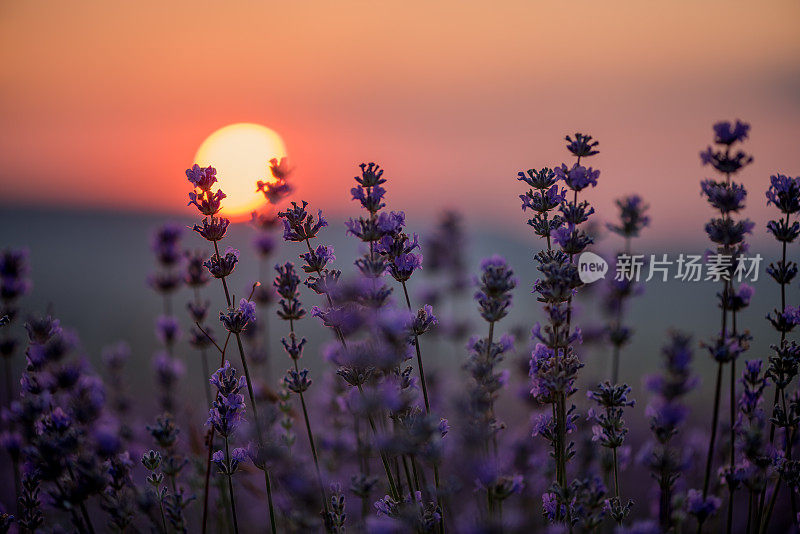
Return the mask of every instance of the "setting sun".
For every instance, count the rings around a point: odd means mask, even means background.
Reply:
[[[244,220],[251,212],[266,203],[263,194],[256,191],[256,181],[261,180],[269,182],[273,180],[269,168],[269,159],[286,157],[286,149],[282,140],[276,132],[266,127],[251,123],[238,123],[221,128],[209,136],[200,146],[195,157],[195,163],[201,166],[211,165],[216,168],[220,187],[227,196],[223,202],[222,214],[236,221]]]

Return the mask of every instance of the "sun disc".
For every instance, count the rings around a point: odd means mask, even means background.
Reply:
[[[247,219],[252,211],[264,205],[266,201],[262,193],[256,190],[256,181],[261,180],[267,182],[272,180],[269,161],[274,158],[286,157],[286,148],[280,136],[274,131],[261,125],[250,123],[238,123],[226,126],[212,133],[200,146],[195,157],[195,163],[201,166],[212,166],[216,168],[219,186],[226,196],[222,203],[221,214],[236,222]]]

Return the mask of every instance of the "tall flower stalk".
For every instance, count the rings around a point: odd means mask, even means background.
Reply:
[[[589,419],[594,422],[593,431],[593,440],[612,451],[613,463],[614,497],[608,501],[607,507],[612,517],[620,526],[630,512],[633,503],[630,499],[626,504],[622,504],[620,491],[618,450],[623,444],[628,431],[623,420],[623,408],[634,406],[634,401],[627,398],[632,389],[626,385],[612,385],[609,381],[598,385],[596,389],[587,392],[587,397],[598,405],[599,411],[590,408]]]
[[[206,323],[207,317],[211,302],[203,299],[200,292],[202,288],[208,284],[210,280],[209,272],[205,265],[205,255],[201,252],[186,252],[186,265],[184,277],[184,282],[192,291],[192,299],[187,304],[187,309],[193,325],[190,331],[189,344],[200,353],[203,377],[210,376],[210,369],[207,352],[213,338],[210,327]],[[204,391],[208,405],[212,403],[212,394],[208,380],[203,380]]]
[[[623,325],[623,318],[626,302],[636,291],[632,277],[609,278],[608,289],[605,305],[612,318],[607,327],[607,334],[612,347],[612,360],[611,383],[618,384],[620,358],[622,349],[630,340],[632,333],[630,328]],[[624,238],[624,256],[629,258],[631,254],[631,243],[632,239],[639,236],[642,229],[648,225],[650,220],[646,213],[648,207],[639,195],[631,195],[616,200],[616,204],[620,212],[618,224],[607,224],[608,229]]]
[[[225,327],[235,338],[245,376],[257,434],[259,450],[264,448],[264,434],[253,389],[250,375],[241,339],[241,332],[255,314],[255,304],[245,299],[241,300],[238,307],[234,307],[226,279],[232,272],[238,259],[238,251],[228,249],[224,257],[220,254],[218,242],[223,239],[230,223],[228,219],[218,216],[222,201],[226,195],[219,189],[213,193],[211,189],[217,181],[216,170],[211,166],[203,168],[196,165],[186,171],[187,177],[195,190],[189,193],[190,204],[194,204],[204,216],[202,223],[193,225],[193,230],[212,243],[214,252],[207,264],[210,273],[221,281],[225,295],[227,306],[227,311],[220,312],[220,319]],[[270,526],[273,534],[277,532],[269,470],[266,465],[260,465],[257,461],[256,466],[264,472],[269,512]]]
[[[579,193],[587,188],[596,186],[600,171],[580,165],[581,159],[596,155],[598,142],[590,136],[577,133],[574,138],[567,136],[567,150],[577,158],[575,164],[570,167],[564,164],[552,171],[548,168],[520,173],[520,179],[532,187],[528,193],[521,195],[523,211],[530,208],[537,214],[528,222],[536,234],[547,239],[547,248],[535,256],[542,277],[534,286],[534,291],[543,304],[549,322],[544,326],[537,323],[533,330],[534,339],[540,342],[532,354],[530,374],[533,380],[532,394],[541,402],[551,404],[553,417],[541,419],[536,432],[552,443],[556,468],[556,479],[553,490],[542,497],[554,514],[548,514],[553,521],[562,522],[567,520],[569,503],[566,465],[574,453],[572,443],[567,443],[567,435],[575,420],[574,407],[567,409],[567,400],[576,390],[574,385],[578,370],[582,365],[572,345],[580,339],[580,329],[572,330],[572,301],[575,290],[581,285],[574,257],[592,243],[592,239],[579,227],[595,212],[587,202],[578,200]],[[561,214],[549,215],[557,207]],[[564,184],[571,193],[559,185]],[[561,250],[553,248],[556,243]]]
[[[512,300],[512,291],[516,286],[516,280],[513,275],[513,271],[502,257],[494,256],[484,260],[481,265],[481,275],[475,296],[481,316],[488,324],[488,335],[484,338],[470,340],[470,355],[465,366],[474,382],[470,391],[470,404],[473,408],[470,423],[473,427],[472,435],[481,438],[487,468],[482,483],[487,493],[487,512],[490,519],[496,518],[498,522],[502,521],[502,501],[511,494],[503,491],[504,478],[499,474],[497,434],[502,427],[495,414],[495,403],[506,380],[506,375],[497,369],[504,353],[510,350],[512,343],[511,337],[502,337],[499,342],[495,342],[495,324],[507,316]]]
[[[690,366],[693,356],[691,345],[691,338],[679,332],[671,332],[669,342],[661,349],[663,371],[645,378],[646,388],[654,395],[646,411],[649,416],[649,425],[655,442],[647,447],[644,462],[657,482],[659,490],[658,522],[662,531],[667,532],[673,527],[673,497],[675,485],[685,466],[682,451],[675,443],[675,438],[680,432],[685,423],[689,410],[684,401],[685,396],[698,385],[699,380],[691,374]]]
[[[180,247],[182,228],[172,224],[165,224],[157,229],[153,237],[152,248],[159,268],[148,278],[151,286],[163,299],[163,313],[156,321],[156,335],[164,347],[153,356],[153,368],[161,390],[160,407],[163,412],[173,412],[175,408],[173,395],[178,381],[184,371],[183,363],[175,357],[175,346],[181,335],[180,327],[177,319],[173,314],[173,294],[184,282],[180,268],[183,252]]]
[[[266,372],[266,383],[272,383],[272,353],[270,330],[271,315],[270,308],[275,303],[275,296],[274,291],[270,284],[266,283],[270,277],[269,272],[271,258],[274,254],[277,247],[277,241],[275,235],[280,219],[274,211],[265,210],[260,213],[253,212],[251,223],[255,230],[255,234],[252,245],[258,257],[258,280],[264,283],[257,288],[253,295],[253,300],[257,303],[258,319],[251,337],[252,343],[251,353],[254,363],[265,368]]]
[[[770,422],[770,444],[774,443],[777,427],[781,427],[784,434],[784,454],[789,461],[792,457],[791,443],[797,434],[797,426],[789,417],[790,407],[787,403],[787,389],[797,375],[800,358],[800,348],[795,341],[787,341],[787,335],[800,321],[800,310],[787,304],[787,291],[798,272],[797,263],[787,259],[787,249],[800,235],[800,222],[796,219],[800,209],[800,177],[792,177],[779,173],[770,177],[770,187],[766,193],[767,203],[778,209],[780,217],[767,222],[767,230],[781,245],[781,259],[768,265],[767,272],[780,287],[780,306],[767,316],[768,321],[779,334],[779,342],[770,346],[774,354],[769,359],[768,376],[775,386],[772,415]],[[764,530],[768,526],[772,505],[764,510],[766,493],[762,491],[760,509]],[[774,485],[771,503],[777,498],[781,479],[779,478]],[[797,509],[795,491],[789,491],[793,511]]]
[[[719,217],[710,220],[704,228],[716,248],[707,259],[717,267],[710,270],[711,280],[722,282],[722,291],[718,296],[721,313],[721,328],[718,336],[705,345],[713,359],[717,362],[717,371],[711,429],[701,498],[708,499],[718,426],[721,388],[725,363],[730,363],[730,435],[729,468],[732,473],[735,460],[734,440],[734,419],[736,411],[736,359],[746,349],[749,335],[737,332],[736,310],[731,309],[730,302],[734,297],[733,280],[738,271],[742,256],[747,250],[744,240],[745,234],[751,233],[754,224],[747,219],[736,221],[731,216],[742,210],[747,193],[743,185],[732,181],[732,177],[752,161],[752,157],[740,150],[734,151],[733,147],[748,137],[749,125],[736,120],[736,124],[721,122],[714,125],[715,147],[710,146],[700,154],[703,165],[711,165],[723,179],[717,181],[709,179],[701,182],[701,190],[711,206],[719,212]],[[732,516],[735,485],[730,479],[729,484],[728,507],[728,533],[732,527]],[[698,515],[698,531],[702,529],[704,517]]]
[[[288,369],[283,379],[284,386],[289,390],[297,394],[300,400],[309,444],[313,459],[324,511],[326,526],[330,519],[329,515],[328,500],[321,473],[316,445],[310,422],[308,410],[305,399],[305,393],[313,382],[308,377],[309,369],[300,370],[298,362],[302,356],[303,348],[306,342],[305,338],[298,340],[295,332],[294,323],[306,315],[299,300],[299,288],[300,280],[294,270],[294,264],[287,262],[284,266],[275,266],[278,273],[273,284],[281,298],[279,302],[278,314],[281,319],[288,321],[290,330],[289,339],[282,338],[282,343],[287,354],[293,362],[293,368]]]

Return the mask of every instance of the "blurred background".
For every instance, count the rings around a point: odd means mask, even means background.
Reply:
[[[699,193],[699,180],[711,176],[697,155],[711,140],[713,122],[739,118],[753,125],[746,147],[756,160],[740,177],[750,192],[746,215],[756,222],[752,248],[770,258],[779,252],[763,227],[771,215],[764,197],[771,172],[800,173],[797,128],[800,123],[800,4],[794,1],[552,2],[267,2],[175,2],[2,2],[0,17],[0,245],[29,248],[35,289],[23,303],[26,310],[51,310],[80,332],[89,359],[97,363],[101,347],[119,339],[129,340],[144,384],[157,342],[151,331],[162,301],[144,282],[155,265],[149,248],[152,231],[166,220],[190,226],[197,212],[186,205],[189,186],[184,174],[202,142],[217,129],[239,121],[266,125],[282,137],[294,169],[294,195],[324,210],[332,224],[321,236],[337,248],[337,266],[348,272],[357,249],[353,237],[345,238],[343,220],[359,213],[348,192],[360,161],[378,161],[386,170],[389,208],[406,210],[410,228],[426,238],[443,208],[453,208],[464,216],[469,271],[477,273],[480,258],[497,252],[507,256],[519,279],[514,312],[504,325],[528,331],[539,310],[530,289],[537,276],[530,257],[540,246],[520,212],[518,170],[570,162],[562,137],[577,131],[593,134],[602,152],[590,162],[602,171],[598,187],[587,194],[601,222],[615,219],[614,199],[636,191],[650,204],[651,225],[633,247],[644,253],[702,253],[707,245],[702,224],[713,214]],[[650,370],[668,327],[682,327],[705,339],[718,327],[713,284],[650,283],[629,316],[637,334],[623,356],[622,379],[638,387],[644,370]],[[760,357],[773,340],[763,315],[777,303],[777,285],[756,283],[757,295],[741,321],[757,335],[750,357]],[[240,295],[257,275],[247,225],[235,224],[229,242],[244,252],[235,280]],[[588,376],[603,376],[608,367],[606,353],[587,355]],[[314,319],[303,324],[317,349],[327,338]],[[461,356],[444,350],[432,369],[446,369]],[[204,249],[208,244],[186,230],[185,247]],[[299,250],[283,245],[275,261],[294,259]],[[610,236],[597,249],[616,250],[622,243]],[[584,312],[588,323],[596,307],[589,297]],[[469,304],[458,311],[478,324]],[[219,288],[212,284],[207,295],[221,302]],[[318,302],[306,291],[307,308]],[[795,289],[788,302],[800,302]],[[315,349],[306,356],[314,367]]]

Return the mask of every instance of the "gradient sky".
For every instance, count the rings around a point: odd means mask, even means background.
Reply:
[[[459,208],[476,224],[512,225],[523,232],[515,173],[522,168],[557,164],[567,157],[561,138],[578,130],[598,137],[602,153],[591,162],[602,169],[600,186],[591,195],[605,217],[613,216],[612,198],[637,191],[652,203],[653,237],[668,237],[696,231],[711,213],[699,196],[698,181],[710,174],[699,165],[698,152],[711,140],[711,124],[722,118],[741,118],[753,124],[748,148],[757,160],[741,178],[751,191],[748,214],[761,224],[768,216],[762,196],[771,172],[800,173],[797,132],[800,125],[800,3],[795,1],[545,2],[250,2],[163,1],[99,2],[6,1],[0,7],[0,200],[3,204],[158,211],[187,214],[185,170],[203,139],[219,127],[236,122],[256,122],[281,133],[296,168],[297,194],[337,216],[356,210],[348,195],[357,162],[375,160],[387,168],[390,207],[405,208],[413,216],[432,216],[441,205]]]

